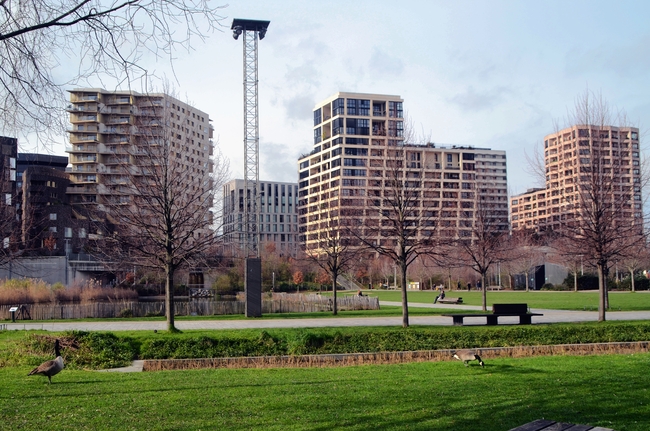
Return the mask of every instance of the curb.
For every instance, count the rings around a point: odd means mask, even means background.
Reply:
[[[215,358],[143,360],[143,371],[182,370],[212,368],[294,368],[329,367],[408,363],[413,362],[428,362],[453,361],[452,355],[455,349],[391,352],[283,356],[243,357]],[[650,341],[624,342],[556,345],[544,346],[527,346],[484,348],[477,348],[473,349],[484,358],[508,357],[517,358],[521,357],[538,356],[570,355],[625,354],[649,351]]]

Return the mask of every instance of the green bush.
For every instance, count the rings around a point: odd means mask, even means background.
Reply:
[[[111,333],[70,331],[59,335],[28,334],[24,340],[16,346],[17,355],[12,360],[7,362],[8,365],[25,365],[36,366],[46,360],[54,358],[54,343],[57,338],[62,341],[62,353],[67,368],[76,369],[96,369],[120,367],[130,365],[132,360],[136,358],[139,348],[132,338],[119,337]]]
[[[643,276],[635,276],[635,291],[645,291],[650,290],[650,281],[647,277]],[[631,290],[631,280],[628,276],[620,282],[620,288],[624,290]]]
[[[598,275],[585,273],[584,275],[579,275],[577,278],[578,286],[578,290],[598,290]],[[565,279],[563,284],[567,286],[572,290],[574,289],[574,273],[569,273]]]
[[[281,336],[262,332],[257,338],[232,335],[217,337],[161,338],[142,342],[140,353],[141,359],[196,358],[246,356],[287,355],[353,353],[389,351],[406,351],[532,345],[626,341],[646,341],[650,339],[650,323],[616,323],[605,325],[555,325],[513,326],[492,328],[482,327],[445,328],[369,329],[358,328],[353,331],[346,331],[327,329],[304,329],[282,332]]]
[[[102,332],[68,332],[58,335],[27,333],[23,339],[6,343],[5,348],[0,350],[0,366],[35,366],[53,357],[54,339],[59,338],[63,345],[62,352],[67,367],[95,369],[126,366],[134,359],[166,359],[271,356],[317,354],[333,354],[470,348],[592,343],[603,342],[629,342],[650,340],[650,322],[607,322],[605,323],[506,326],[494,327],[429,327],[391,328],[321,328],[237,333],[231,332],[205,336],[158,334],[143,335],[139,339]]]
[[[118,317],[123,318],[131,318],[133,317],[133,313],[132,309],[128,308],[124,308],[126,309],[121,310],[119,314],[118,313]]]

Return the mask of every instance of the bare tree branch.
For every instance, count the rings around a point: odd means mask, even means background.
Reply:
[[[0,8],[0,90],[3,100],[0,104],[0,124],[6,134],[28,134],[36,131],[40,139],[54,138],[65,131],[64,86],[74,85],[91,77],[97,78],[108,77],[129,87],[134,80],[141,78],[148,80],[151,76],[141,62],[143,55],[150,54],[158,58],[166,58],[173,66],[174,54],[178,49],[190,50],[195,39],[202,41],[212,32],[220,29],[224,17],[219,14],[223,6],[210,6],[207,0],[60,0],[53,2],[46,0],[31,0],[5,3]],[[61,79],[57,70],[62,64],[78,65],[78,71],[71,78]]]

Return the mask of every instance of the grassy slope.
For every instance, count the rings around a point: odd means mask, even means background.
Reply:
[[[544,357],[487,361],[486,369],[454,362],[316,369],[218,370],[125,374],[64,370],[49,387],[43,377],[27,377],[28,368],[0,368],[0,423],[22,430],[60,429],[65,430],[106,430],[115,429],[188,430],[211,429],[248,430],[320,430],[339,429],[362,430],[464,430],[502,431],[542,417],[563,421],[603,426],[621,431],[644,431],[650,429],[650,372],[650,354],[579,357]]]
[[[593,291],[585,292],[565,292],[543,291],[520,292],[506,291],[502,292],[494,291],[487,291],[487,298],[488,306],[494,303],[527,303],[530,307],[535,308],[574,310],[594,310],[598,308],[598,293]],[[609,292],[611,311],[617,311],[650,310],[650,292]],[[482,305],[481,291],[447,291],[446,297],[463,297],[463,304],[474,305]],[[409,303],[432,303],[437,293],[430,291],[409,291],[408,296]],[[401,302],[401,291],[386,291],[368,290],[363,293],[379,297],[380,301],[392,301]]]

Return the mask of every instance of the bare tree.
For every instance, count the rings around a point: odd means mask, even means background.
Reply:
[[[650,262],[650,256],[645,243],[641,243],[633,245],[633,250],[624,257],[622,261],[623,266],[626,268],[630,276],[631,287],[631,291],[635,292],[635,273]]]
[[[573,193],[565,197],[568,203],[566,220],[555,232],[561,236],[560,251],[564,255],[583,256],[586,262],[596,266],[599,282],[599,321],[605,321],[608,306],[607,289],[607,276],[612,262],[624,258],[640,243],[644,241],[643,220],[641,205],[641,186],[638,129],[627,127],[612,127],[612,119],[609,106],[600,95],[587,91],[577,98],[572,119],[577,128],[578,151],[581,156],[575,174],[576,181]]]
[[[411,127],[406,124],[404,132],[404,141],[385,148],[386,153],[384,175],[380,182],[380,186],[371,190],[369,211],[377,212],[381,216],[375,225],[368,225],[354,232],[365,246],[379,255],[389,258],[398,267],[401,278],[401,285],[403,317],[402,326],[409,327],[407,291],[408,282],[407,273],[408,269],[419,257],[431,254],[438,237],[440,210],[428,202],[429,193],[434,193],[425,187],[425,153],[412,136]]]
[[[130,83],[135,79],[144,78],[146,91],[148,72],[141,62],[145,54],[172,61],[178,49],[190,50],[195,39],[203,40],[212,32],[219,29],[224,18],[219,13],[223,6],[210,6],[207,0],[180,0],[176,1],[158,0],[51,0],[5,1],[0,1],[0,91],[2,98],[0,106],[0,123],[7,134],[34,132],[56,135],[65,130],[63,111],[64,87],[76,84],[89,77],[110,78],[121,84]],[[61,79],[60,67],[71,62],[76,70],[69,79]]]
[[[514,232],[510,238],[510,247],[507,251],[508,256],[507,260],[507,264],[511,272],[525,275],[525,289],[528,293],[530,289],[529,282],[531,270],[533,274],[537,266],[543,263],[545,254],[540,248],[535,238],[535,233],[524,229]]]
[[[306,256],[328,274],[332,284],[333,296],[332,310],[334,315],[337,315],[337,284],[339,276],[352,268],[358,258],[358,247],[352,247],[358,244],[350,234],[348,228],[340,226],[339,219],[340,203],[337,208],[329,213],[327,219],[322,221],[322,225],[317,242],[313,244],[313,248],[305,250]]]
[[[474,201],[474,208],[465,210],[464,216],[469,219],[474,218],[471,230],[471,237],[459,237],[452,248],[446,253],[451,259],[456,260],[466,266],[471,268],[480,276],[482,293],[482,310],[487,311],[487,280],[486,276],[490,268],[497,262],[507,260],[507,214],[505,218],[502,209],[498,207],[499,204],[488,201],[483,190],[477,190],[476,197]]]
[[[176,110],[167,103],[162,104],[154,102],[150,108],[158,112],[151,119],[143,118],[136,129],[134,145],[129,146],[120,167],[122,184],[116,184],[110,199],[104,206],[107,219],[116,225],[111,237],[115,245],[109,258],[121,260],[127,259],[137,265],[165,272],[165,304],[168,330],[174,330],[174,285],[176,271],[181,268],[190,268],[197,265],[199,260],[219,239],[220,218],[213,213],[215,202],[215,191],[220,190],[228,175],[228,162],[218,153],[212,157],[213,169],[190,158],[182,135],[164,122],[171,114],[178,115]],[[185,125],[191,110],[185,109],[186,114],[178,120],[178,124]]]

